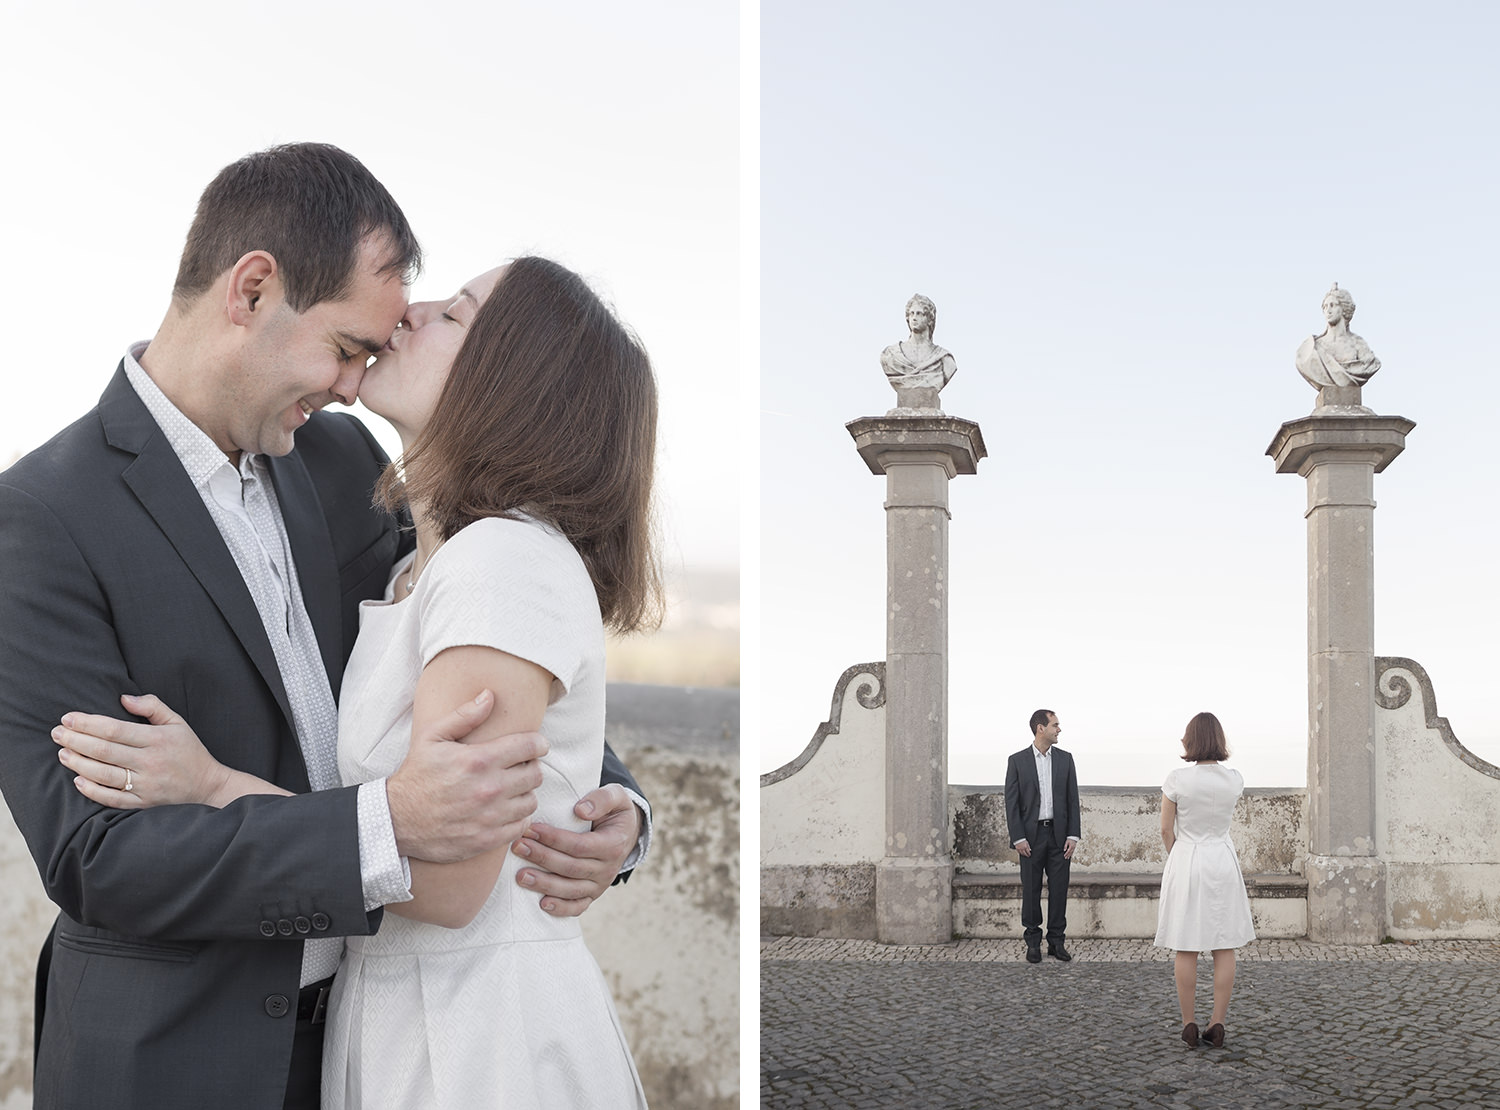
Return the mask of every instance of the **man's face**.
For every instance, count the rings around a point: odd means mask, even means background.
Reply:
[[[1037,745],[1044,750],[1055,743],[1061,731],[1060,725],[1056,714],[1050,714],[1046,725],[1039,727],[1037,731]]]
[[[335,401],[350,405],[356,399],[368,357],[383,348],[407,308],[406,289],[398,273],[377,274],[386,257],[383,243],[368,240],[362,247],[348,294],[342,300],[321,302],[298,314],[287,305],[279,280],[263,295],[270,303],[257,307],[263,315],[247,337],[236,378],[224,384],[218,445],[230,454],[246,451],[281,456],[292,450],[294,435],[312,413]]]
[[[931,316],[925,307],[919,304],[909,307],[907,317],[910,330],[914,333],[931,327]]]

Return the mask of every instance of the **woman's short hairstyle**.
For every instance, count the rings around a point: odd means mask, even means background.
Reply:
[[[592,578],[605,624],[621,633],[654,626],[660,621],[661,590],[652,512],[657,396],[654,374],[644,349],[579,275],[548,259],[526,256],[511,262],[472,321],[426,427],[402,457],[403,481],[393,465],[380,479],[376,501],[393,511],[405,504],[420,504],[445,540],[476,519],[527,514],[555,526],[578,550]]]
[[[1183,760],[1191,762],[1226,760],[1229,754],[1224,730],[1216,716],[1208,712],[1201,712],[1192,718],[1187,725],[1182,742],[1184,750]]]

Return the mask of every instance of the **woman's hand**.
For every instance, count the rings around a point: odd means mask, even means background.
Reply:
[[[120,701],[127,712],[150,722],[143,724],[93,714],[67,713],[51,736],[62,748],[59,759],[78,776],[74,784],[83,795],[98,803],[115,809],[136,809],[165,804],[192,803],[222,805],[236,795],[224,796],[229,789],[230,771],[212,757],[185,721],[153,695],[123,695]]]

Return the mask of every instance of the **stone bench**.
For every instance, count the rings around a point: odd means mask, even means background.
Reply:
[[[1068,932],[1071,937],[1151,938],[1156,932],[1161,873],[1085,872],[1074,870],[1069,881]],[[969,938],[1021,937],[1021,884],[1018,872],[959,872],[953,878],[954,936]],[[1307,882],[1301,875],[1279,874],[1250,874],[1244,878],[1258,938],[1303,938],[1307,931]]]

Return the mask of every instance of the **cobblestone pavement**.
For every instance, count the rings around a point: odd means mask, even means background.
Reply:
[[[871,942],[764,938],[761,947],[761,1105],[768,1108],[1075,1108],[1079,1110],[1174,1107],[1216,1110],[1315,1108],[1322,1110],[1500,1110],[1500,942],[1446,941],[1353,948],[1298,941],[1259,941],[1241,950],[1225,1048],[1188,1050],[1182,1043],[1169,953],[1135,940],[1069,940],[1073,963],[1026,964],[1021,941],[963,941],[947,946],[886,947]],[[1199,962],[1198,1017],[1205,1026],[1211,999],[1210,960]]]

